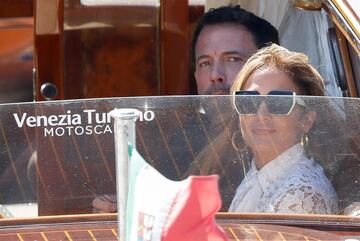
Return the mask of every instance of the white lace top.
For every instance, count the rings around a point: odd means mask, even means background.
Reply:
[[[245,178],[238,187],[229,209],[230,212],[258,212],[281,213],[314,214],[336,214],[338,211],[338,201],[336,193],[330,182],[325,175],[322,167],[317,163],[307,158],[301,144],[296,144],[268,163],[258,171],[253,160],[250,169]]]

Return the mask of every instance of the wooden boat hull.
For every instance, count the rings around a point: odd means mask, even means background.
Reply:
[[[8,219],[0,220],[0,241],[19,241],[50,240],[54,241],[69,240],[116,241],[117,235],[116,214],[91,214],[89,215],[53,216],[24,219]],[[354,237],[360,233],[355,231],[344,231],[332,232],[316,230],[307,228],[279,225],[279,224],[243,223],[240,219],[235,222],[231,214],[228,216],[232,219],[226,218],[223,213],[217,220],[218,224],[224,229],[230,241],[247,240],[261,240],[265,241],[278,240],[344,240],[344,237]]]

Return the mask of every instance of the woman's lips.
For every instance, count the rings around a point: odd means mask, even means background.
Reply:
[[[277,131],[276,130],[272,128],[253,128],[252,130],[252,134],[253,133],[257,135],[268,135],[273,133]]]

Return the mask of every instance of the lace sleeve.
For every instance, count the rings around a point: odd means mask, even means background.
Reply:
[[[322,187],[316,183],[312,180],[304,177],[296,177],[289,180],[279,189],[269,197],[270,202],[269,202],[264,206],[268,210],[264,210],[264,212],[285,213],[312,214],[329,214],[333,213],[336,208],[335,206],[336,200],[329,200],[335,197],[328,198],[332,196],[326,194],[326,190],[321,190]]]

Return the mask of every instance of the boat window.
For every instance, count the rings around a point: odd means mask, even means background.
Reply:
[[[296,177],[303,176],[314,183],[308,188],[328,190],[324,193],[317,193],[327,205],[335,205],[314,213],[323,214],[358,215],[359,185],[360,124],[358,115],[359,99],[353,98],[341,98],[278,96],[239,96],[235,98],[230,96],[180,96],[178,97],[148,97],[80,100],[74,101],[61,101],[0,105],[1,157],[0,190],[0,203],[3,211],[1,216],[18,217],[27,214],[36,216],[62,214],[93,213],[92,200],[100,195],[114,195],[116,182],[113,125],[108,112],[115,108],[136,108],[142,112],[136,124],[136,146],[143,158],[165,176],[173,180],[181,180],[191,175],[200,175],[217,174],[220,178],[219,186],[223,202],[222,211],[228,211],[240,184],[250,178],[254,157],[251,149],[261,146],[270,152],[279,153],[280,147],[289,140],[297,147],[288,153],[295,156],[303,153],[302,159],[286,157],[265,172],[261,183],[274,191],[279,183],[273,182],[270,175],[283,175],[287,184],[302,185]],[[299,118],[305,112],[316,112],[316,120],[308,132],[294,138],[293,132],[297,127]],[[273,119],[270,125],[264,126],[254,118],[260,109],[261,103],[265,103]],[[297,161],[305,161],[304,168],[314,167],[315,172],[305,173]],[[270,208],[262,210],[254,209],[254,212],[276,212]],[[322,178],[317,181],[313,180],[314,175]],[[289,168],[286,160],[294,162]],[[307,209],[303,213],[313,214]],[[282,121],[287,121],[285,126]]]

